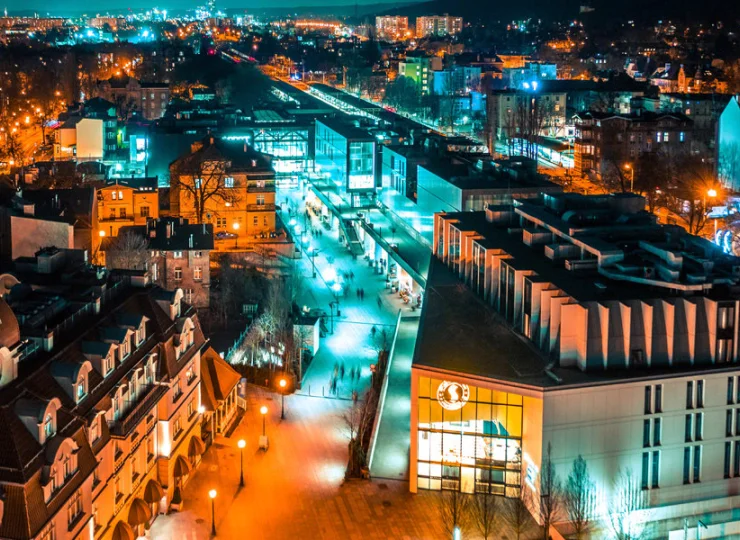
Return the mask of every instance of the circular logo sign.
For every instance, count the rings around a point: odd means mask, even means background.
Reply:
[[[437,398],[442,407],[449,410],[457,410],[462,408],[468,401],[470,392],[468,385],[455,382],[443,381],[439,386],[437,392]]]

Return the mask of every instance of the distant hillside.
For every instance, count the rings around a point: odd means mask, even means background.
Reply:
[[[668,3],[664,0],[587,0],[520,0],[516,2],[498,2],[474,0],[431,0],[390,9],[382,8],[376,13],[405,15],[412,19],[422,15],[450,13],[450,15],[461,16],[467,21],[493,22],[532,18],[541,18],[547,20],[565,20],[574,18],[587,19],[601,24],[618,21],[631,20],[653,22],[659,20],[713,21],[720,20],[728,21],[740,19],[740,12],[737,2],[725,0],[672,0]],[[587,14],[580,14],[580,5],[588,5],[596,10]]]

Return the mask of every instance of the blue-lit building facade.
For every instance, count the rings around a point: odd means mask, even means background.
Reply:
[[[361,206],[364,197],[373,192],[376,186],[376,139],[372,134],[354,125],[333,120],[322,119],[315,122],[315,168],[317,173],[336,186],[338,190],[352,206]]]

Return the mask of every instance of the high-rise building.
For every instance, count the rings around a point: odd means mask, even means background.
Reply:
[[[446,15],[440,16],[425,16],[416,18],[416,37],[423,38],[421,37],[434,36],[455,35],[461,31],[463,27],[463,21],[462,17],[457,17]]]
[[[728,531],[739,525],[731,510],[737,506],[740,481],[740,374],[739,358],[740,258],[725,255],[719,247],[676,226],[662,225],[645,208],[645,198],[631,194],[584,196],[570,193],[489,206],[485,212],[440,213],[435,215],[433,251],[436,260],[430,272],[412,370],[410,489],[455,490],[468,493],[489,492],[530,501],[534,516],[542,494],[541,472],[553,467],[560,479],[567,478],[577,458],[585,460],[594,488],[595,504],[589,516],[606,527],[594,537],[607,537],[610,520],[624,496],[632,499],[631,528],[650,538],[684,537],[686,523],[695,528],[697,518]]]
[[[377,38],[382,40],[397,41],[410,37],[408,26],[408,17],[396,16],[376,16],[376,30]]]

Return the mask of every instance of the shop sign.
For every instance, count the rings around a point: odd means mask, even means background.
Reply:
[[[437,397],[438,401],[443,408],[449,410],[460,410],[469,400],[470,390],[468,385],[449,381],[443,381],[439,386],[437,392]]]

